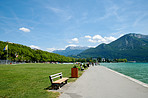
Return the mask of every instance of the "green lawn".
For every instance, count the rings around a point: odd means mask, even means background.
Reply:
[[[64,77],[70,77],[71,75],[71,69],[73,65],[55,64],[18,64],[16,65],[0,65],[0,98],[2,97],[7,98],[9,97],[16,98],[53,98],[57,97],[60,94],[57,92],[48,92],[45,90],[43,90],[51,85],[49,79],[49,75],[51,75],[57,73],[62,72]],[[72,82],[76,80],[75,78],[70,78],[68,82]],[[79,77],[82,73],[81,70],[80,72],[79,70]]]

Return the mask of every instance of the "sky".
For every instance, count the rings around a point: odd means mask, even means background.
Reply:
[[[25,45],[34,48],[40,49],[46,51],[52,52],[54,50],[59,50],[64,49],[69,46],[86,46],[93,47],[97,46],[102,43],[106,43],[107,44],[126,34],[131,33],[136,33],[141,34],[148,35],[148,0],[0,0],[0,41],[6,41],[19,44]]]

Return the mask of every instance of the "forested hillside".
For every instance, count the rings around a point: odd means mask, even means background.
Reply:
[[[50,52],[34,49],[30,49],[32,48],[23,45],[12,43],[0,41],[0,59],[2,60],[6,60],[7,52],[7,50],[3,50],[6,45],[8,44],[8,60],[15,61],[24,61],[28,62],[32,61],[41,62],[49,62],[53,61],[54,63],[54,61],[63,62],[73,62],[74,60],[74,58],[66,57],[58,54],[52,53],[48,53]]]

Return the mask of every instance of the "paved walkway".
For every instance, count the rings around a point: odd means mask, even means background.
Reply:
[[[91,67],[87,70],[84,73],[77,81],[69,85],[63,87],[63,91],[64,90],[60,97],[61,98],[148,98],[148,88],[144,87],[141,85],[132,81],[113,72],[102,66],[94,66],[96,67]]]

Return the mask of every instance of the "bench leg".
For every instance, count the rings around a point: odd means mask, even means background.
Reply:
[[[60,85],[59,84],[58,89],[62,90],[61,89]]]
[[[67,80],[66,79],[65,84],[67,84]]]
[[[61,89],[60,84],[58,84],[57,87],[57,89]]]

